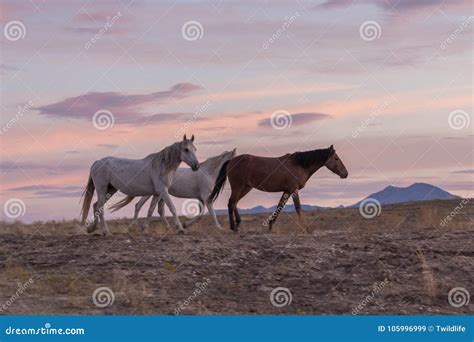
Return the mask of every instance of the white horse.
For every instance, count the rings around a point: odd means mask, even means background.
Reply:
[[[193,143],[194,135],[189,141],[184,135],[183,141],[172,144],[157,153],[151,154],[142,159],[129,159],[110,157],[103,158],[93,163],[87,184],[83,194],[84,198],[82,209],[82,225],[85,224],[95,189],[97,193],[97,202],[93,204],[94,218],[94,224],[88,226],[88,233],[94,232],[100,222],[101,233],[105,235],[110,233],[104,218],[104,207],[107,201],[118,191],[130,196],[158,195],[160,199],[164,201],[173,215],[178,232],[183,234],[184,230],[177,216],[175,207],[170,198],[168,191],[171,181],[180,163],[184,162],[191,167],[193,171],[197,171],[200,166],[195,154],[196,150]]]
[[[197,199],[199,202],[199,214],[194,218],[188,222],[184,222],[183,226],[188,227],[200,219],[204,212],[204,203],[213,218],[217,228],[222,229],[217,219],[213,206],[213,201],[208,200],[213,189],[220,170],[224,164],[234,157],[236,153],[236,149],[230,151],[226,151],[215,157],[211,157],[202,163],[198,172],[193,172],[189,169],[178,169],[168,190],[170,195],[180,198]],[[142,229],[148,225],[154,209],[158,202],[158,213],[169,227],[169,224],[164,213],[164,203],[161,197],[154,195],[149,209],[146,222]],[[151,196],[143,196],[135,206],[134,223],[137,222],[139,212],[144,204],[148,201]],[[117,211],[131,202],[135,197],[129,196],[111,206],[112,211]]]

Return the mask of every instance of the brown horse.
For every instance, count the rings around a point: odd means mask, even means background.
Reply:
[[[239,200],[245,196],[252,188],[268,192],[284,192],[275,211],[268,221],[270,230],[289,197],[293,197],[295,208],[299,218],[301,218],[301,206],[298,191],[303,188],[310,177],[319,169],[324,166],[342,178],[346,178],[348,173],[342,161],[336,153],[332,144],[329,148],[294,153],[275,158],[254,156],[246,154],[234,157],[222,166],[213,191],[209,197],[209,201],[214,201],[223,187],[228,176],[231,187],[231,194],[228,204],[230,227],[233,231],[237,231],[241,219],[236,206]],[[235,214],[236,225],[234,222]]]

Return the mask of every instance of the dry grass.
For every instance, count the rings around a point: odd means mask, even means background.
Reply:
[[[143,235],[126,220],[110,221],[112,236],[88,235],[77,221],[39,223],[28,225],[20,223],[2,224],[0,230],[0,305],[14,294],[19,284],[31,278],[35,281],[5,312],[12,314],[170,314],[194,292],[195,284],[208,277],[211,284],[183,310],[182,314],[348,314],[373,292],[375,285],[387,280],[386,285],[375,294],[358,314],[472,314],[472,304],[458,309],[449,306],[446,294],[455,286],[466,287],[472,293],[472,274],[474,270],[474,250],[472,241],[474,209],[472,204],[467,205],[446,225],[439,224],[459,204],[456,200],[383,206],[381,215],[371,220],[361,217],[357,208],[337,209],[304,213],[304,224],[299,222],[294,213],[282,213],[270,234],[261,224],[269,214],[245,216],[238,235],[229,230],[217,231],[207,216],[181,236],[157,221]],[[277,286],[289,287],[293,295],[293,304],[283,308],[272,307],[268,294]],[[95,289],[102,286],[111,287],[116,298],[112,306],[101,309],[93,305],[91,296]],[[225,215],[219,218],[226,227]]]

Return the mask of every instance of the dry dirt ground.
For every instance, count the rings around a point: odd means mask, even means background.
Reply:
[[[464,205],[446,227],[440,225],[441,220],[461,204],[459,200],[383,206],[380,216],[370,219],[363,218],[357,209],[335,209],[322,212],[305,212],[306,231],[297,221],[294,213],[281,214],[271,233],[261,225],[267,214],[245,216],[238,234],[230,231],[224,216],[218,217],[227,229],[217,232],[208,216],[179,236],[160,222],[153,223],[143,235],[125,220],[109,222],[113,236],[87,235],[77,222],[52,222],[31,225],[3,223],[0,228],[0,314],[138,314],[175,314],[180,307],[179,314],[343,314],[473,314],[473,302],[456,309],[448,304],[448,292],[455,287],[463,287],[474,295],[474,206],[472,202]],[[98,287],[109,287],[115,299],[108,307],[95,306],[91,297]],[[278,287],[288,288],[293,299],[289,305],[277,307],[270,300],[272,290]]]

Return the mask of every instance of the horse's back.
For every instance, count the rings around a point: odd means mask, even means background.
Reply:
[[[283,166],[285,162],[289,157],[289,154],[278,157],[261,157],[247,154],[234,157],[230,162],[227,169],[230,183],[239,184],[244,184],[260,190],[273,192],[280,191],[284,191],[286,188],[286,184],[290,183],[293,177],[287,167]]]

